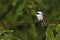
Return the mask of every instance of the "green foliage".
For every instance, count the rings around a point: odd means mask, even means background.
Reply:
[[[44,19],[58,19],[59,21],[60,17],[60,7],[59,3],[60,5],[60,0],[0,0],[0,23],[5,24],[11,22],[31,22],[29,21],[34,22],[35,19],[36,21],[36,17],[33,18],[34,15],[35,17],[35,14],[38,9],[42,9],[42,10],[44,14]],[[60,25],[58,22],[46,22],[48,26],[47,30],[43,30],[45,29],[42,27],[40,26],[42,25],[40,25],[36,27],[35,23],[29,24],[21,24],[15,25],[15,24],[3,26],[0,26],[0,40],[42,40],[44,36],[45,32],[46,34],[46,40],[60,40],[60,27],[59,29]],[[56,29],[58,33],[55,39],[53,32],[54,29]],[[38,29],[38,27],[39,27],[39,28]]]

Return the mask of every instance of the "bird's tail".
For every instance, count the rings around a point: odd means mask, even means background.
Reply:
[[[42,26],[44,27],[48,26],[47,25],[43,19],[42,24]]]
[[[42,26],[44,29],[44,31],[46,31],[48,27],[49,26],[45,23],[44,19],[42,22]]]

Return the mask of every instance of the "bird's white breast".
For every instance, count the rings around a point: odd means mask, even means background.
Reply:
[[[41,14],[36,14],[37,18],[39,21],[43,20],[43,15]]]

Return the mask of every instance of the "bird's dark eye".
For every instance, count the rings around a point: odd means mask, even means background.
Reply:
[[[40,13],[35,13],[38,14]]]

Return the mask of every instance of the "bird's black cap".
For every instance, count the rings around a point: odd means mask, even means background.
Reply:
[[[42,13],[42,10],[40,9],[36,11],[41,11]]]
[[[42,10],[40,9],[38,10],[37,10],[36,14],[40,14],[38,13],[37,12],[41,11],[42,13]]]

